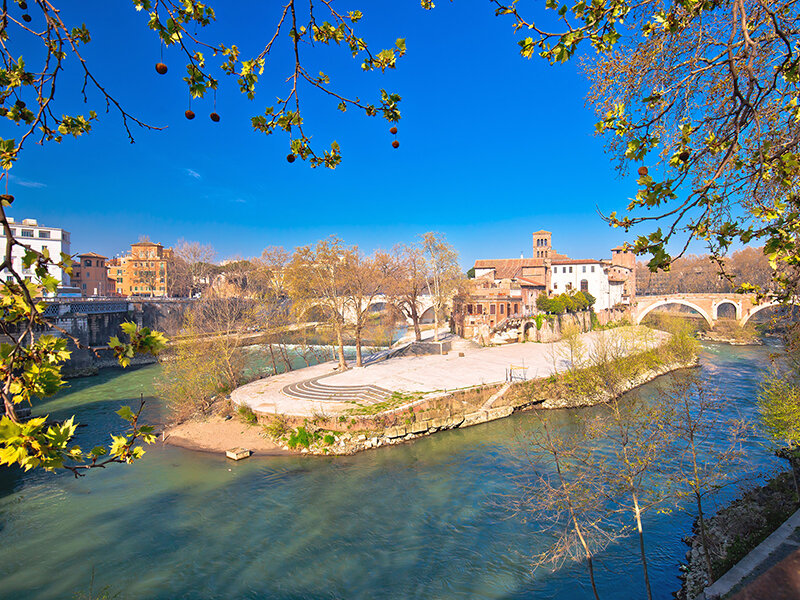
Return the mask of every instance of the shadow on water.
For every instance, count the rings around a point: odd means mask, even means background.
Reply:
[[[553,572],[541,568],[532,576],[529,559],[548,542],[536,524],[513,514],[501,500],[515,491],[510,477],[523,467],[512,451],[518,434],[537,426],[536,414],[522,413],[500,421],[442,433],[412,443],[336,458],[281,457],[255,458],[235,463],[220,456],[161,446],[151,447],[143,460],[133,467],[116,465],[76,481],[66,474],[16,473],[0,469],[0,580],[0,598],[45,600],[71,597],[76,590],[88,590],[92,567],[96,570],[95,589],[108,584],[124,598],[272,598],[282,600],[318,598],[564,599],[575,600],[591,597],[583,563],[570,563]],[[120,405],[152,392],[153,367],[105,374],[94,380],[73,380],[71,389],[43,406],[55,415],[73,414],[91,426],[81,430],[79,443],[84,447],[103,441],[105,430],[120,419],[113,413]],[[740,412],[753,417],[758,374],[768,365],[768,349],[734,349],[708,346],[703,354],[703,373],[725,387]],[[679,539],[691,529],[692,515],[677,511],[668,515],[651,513],[646,522],[656,599],[666,600],[677,587],[678,563],[686,549]],[[604,598],[643,597],[635,539],[625,537],[596,557],[600,590]],[[555,428],[581,428],[596,409],[549,411],[544,415]],[[753,468],[770,468],[772,458],[753,440]],[[642,388],[643,401],[656,387]]]

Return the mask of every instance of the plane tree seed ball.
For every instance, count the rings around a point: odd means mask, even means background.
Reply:
[[[289,154],[288,156],[287,154],[286,160],[290,163],[291,163],[295,162],[296,158],[297,157],[293,154]]]
[[[189,120],[191,120],[195,118],[195,114],[192,110],[189,110],[185,111],[185,117]]]
[[[638,174],[642,177],[643,177],[647,176],[648,172],[648,168],[645,166],[641,166],[638,170]]]
[[[23,14],[22,19],[27,23],[31,21],[32,19],[30,15],[28,14]]]
[[[688,150],[684,150],[684,151],[680,153],[679,158],[681,161],[686,162],[690,157],[690,153]]]
[[[158,74],[163,75],[167,73],[168,69],[167,65],[161,62],[160,62],[155,65],[155,68]]]
[[[397,127],[394,126],[390,128],[390,133],[393,134],[397,134],[398,130]]]
[[[219,122],[220,120],[220,116],[218,113],[214,112],[213,111],[210,115],[210,117],[213,122]]]
[[[395,140],[392,143],[392,147],[395,149],[399,148],[399,141]]]

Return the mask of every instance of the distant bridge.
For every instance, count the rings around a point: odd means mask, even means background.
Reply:
[[[433,319],[433,300],[430,295],[424,294],[418,297],[417,304],[417,308],[420,320]],[[391,299],[383,294],[379,294],[374,297],[369,305],[369,310],[376,312],[383,310],[391,304]],[[311,311],[318,309],[325,310],[326,304],[323,299],[308,301],[303,308],[303,315],[309,315]],[[345,306],[345,321],[349,323],[355,322],[355,318],[356,312],[349,302]],[[407,319],[408,323],[411,324],[411,319]]]
[[[673,294],[653,296],[638,296],[630,310],[636,324],[640,324],[645,317],[652,311],[663,306],[674,304],[682,305],[691,308],[701,315],[711,328],[719,318],[719,309],[725,305],[732,306],[735,311],[735,318],[742,327],[756,314],[767,308],[778,306],[779,302],[772,300],[763,300],[759,302],[755,294],[715,293],[689,293],[685,294]]]

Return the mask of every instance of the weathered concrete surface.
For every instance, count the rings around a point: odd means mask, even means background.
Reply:
[[[541,378],[567,369],[569,354],[566,341],[552,344],[520,343],[488,348],[465,348],[461,358],[456,352],[445,355],[401,357],[389,359],[363,368],[334,373],[335,362],[330,362],[259,380],[234,390],[231,397],[234,403],[247,405],[255,412],[309,417],[316,415],[334,416],[358,406],[351,402],[302,400],[288,397],[280,392],[287,385],[325,375],[324,384],[332,386],[354,386],[373,385],[404,394],[420,393],[428,397],[475,386],[502,383],[510,366],[525,366],[527,379]],[[614,344],[623,354],[639,352],[661,343],[669,335],[641,327],[625,327],[606,331],[590,332],[581,336],[587,356],[596,344]]]

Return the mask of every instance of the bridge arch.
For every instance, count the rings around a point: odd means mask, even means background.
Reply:
[[[734,307],[735,317],[737,320],[741,320],[742,316],[742,311],[741,304],[734,301],[730,299],[724,299],[716,303],[713,307],[713,317],[716,321],[720,318],[719,313],[719,308],[725,305],[730,305]]]
[[[749,313],[741,318],[740,323],[743,328],[746,325],[750,318],[759,312],[765,309],[780,305],[780,302],[775,301],[771,301],[757,306],[751,309]]]
[[[705,320],[709,326],[713,328],[713,321],[706,311],[697,305],[684,299],[676,298],[672,299],[666,299],[655,302],[642,311],[636,318],[636,325],[641,324],[644,317],[656,308],[672,304],[678,304],[686,306],[698,312]]]

